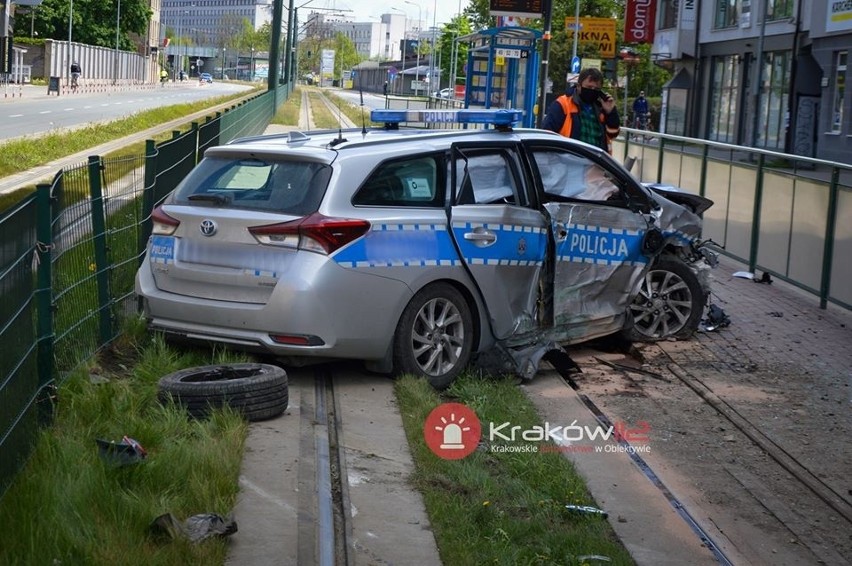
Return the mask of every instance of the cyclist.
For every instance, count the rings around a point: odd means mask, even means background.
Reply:
[[[71,89],[75,91],[79,85],[78,80],[81,74],[81,68],[78,62],[75,61],[70,64],[71,84]]]
[[[644,93],[644,91],[640,91],[639,96],[633,101],[633,107],[635,126],[638,129],[644,130],[648,129],[648,120],[650,116],[649,105]]]

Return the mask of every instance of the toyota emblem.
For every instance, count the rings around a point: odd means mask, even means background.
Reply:
[[[214,235],[217,231],[217,225],[213,220],[205,219],[200,223],[199,228],[203,235],[209,237]]]

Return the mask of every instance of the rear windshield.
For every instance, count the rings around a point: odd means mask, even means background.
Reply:
[[[175,204],[209,205],[219,207],[260,210],[295,215],[306,215],[316,211],[327,187],[331,174],[331,166],[319,163],[288,161],[268,161],[256,158],[234,159],[205,158],[176,189],[173,200]]]

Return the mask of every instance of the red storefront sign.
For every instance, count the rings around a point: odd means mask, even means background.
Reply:
[[[625,14],[624,43],[653,43],[654,39],[656,7],[656,0],[627,0]]]

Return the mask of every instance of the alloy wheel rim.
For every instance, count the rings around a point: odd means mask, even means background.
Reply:
[[[692,315],[692,294],[686,282],[675,273],[665,270],[652,270],[645,276],[638,295],[631,306],[634,322],[634,328],[640,333],[651,338],[659,338],[674,335],[683,329]]]
[[[424,304],[418,312],[413,323],[412,334],[412,352],[417,365],[425,374],[433,376],[441,376],[451,371],[456,367],[464,345],[465,331],[462,316],[456,305],[447,299],[435,298]]]

